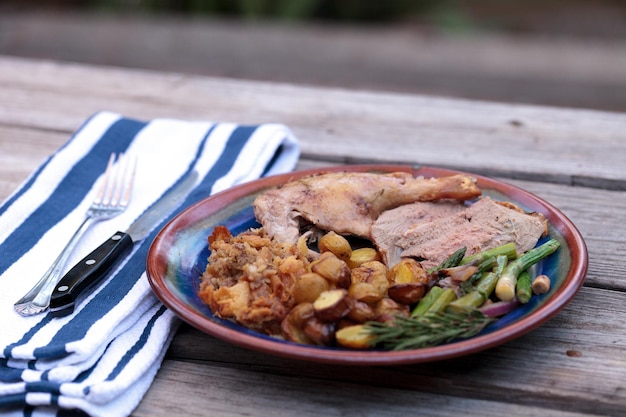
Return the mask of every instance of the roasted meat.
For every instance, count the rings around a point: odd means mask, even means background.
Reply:
[[[420,259],[423,266],[429,268],[436,266],[448,256],[461,247],[467,247],[466,256],[511,242],[515,243],[518,253],[523,253],[534,247],[541,236],[547,233],[547,220],[539,213],[526,214],[518,207],[510,203],[499,203],[488,197],[484,197],[460,212],[431,221],[417,224],[403,233],[395,243],[401,250],[401,257],[414,257]]]
[[[254,203],[255,216],[262,225],[266,233],[279,241],[295,243],[302,233],[303,225],[312,225],[322,230],[332,230],[339,234],[370,238],[370,227],[383,211],[418,201],[434,201],[444,199],[468,200],[480,196],[480,190],[476,185],[473,176],[457,175],[438,178],[416,178],[408,173],[400,172],[385,174],[340,172],[315,175],[299,179],[267,192],[257,197]]]
[[[402,248],[396,245],[396,243],[406,231],[421,224],[425,224],[441,218],[446,217],[461,212],[467,208],[463,203],[453,200],[447,200],[438,202],[419,202],[403,205],[393,209],[383,212],[374,223],[371,228],[371,237],[385,263],[388,267],[392,267],[398,263],[401,259]]]

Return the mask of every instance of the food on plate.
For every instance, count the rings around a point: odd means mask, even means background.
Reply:
[[[509,263],[502,273],[495,289],[496,294],[501,301],[511,301],[515,296],[516,285],[518,277],[530,267],[544,257],[545,246],[552,243],[555,247],[555,251],[559,242],[553,241],[547,243],[542,247],[533,248]]]
[[[544,280],[531,279],[529,269],[559,248],[558,240],[537,244],[547,233],[547,221],[539,213],[526,213],[516,205],[483,196],[473,177],[462,175],[427,179],[415,178],[405,173],[380,174],[368,173],[331,173],[304,177],[259,195],[253,204],[255,214],[261,226],[233,236],[226,227],[216,226],[209,238],[210,257],[200,285],[199,296],[218,317],[233,320],[251,329],[297,343],[354,348],[404,349],[430,346],[476,334],[496,317],[530,300],[531,295],[549,291]]]
[[[365,173],[329,173],[310,176],[295,180],[261,195],[255,200],[253,205],[256,218],[261,223],[266,234],[279,241],[296,243],[304,228],[312,226],[322,230],[362,237],[369,238],[371,225],[382,212],[408,203],[446,199],[469,200],[479,196],[480,192],[473,177],[464,175],[455,175],[438,178],[416,178],[408,173],[400,172],[387,174]]]
[[[343,347],[355,349],[366,349],[372,347],[374,344],[374,337],[363,324],[357,324],[355,325],[347,326],[341,329],[336,332],[336,340],[338,345]]]
[[[233,319],[245,326],[263,333],[279,335],[281,323],[289,311],[295,306],[294,289],[297,279],[308,271],[309,262],[300,255],[295,245],[279,243],[267,237],[257,228],[234,237],[224,226],[217,226],[210,238],[211,255],[203,279],[199,295],[204,302],[209,305],[216,315]]]
[[[495,263],[476,276],[477,282],[471,285],[462,285],[440,288],[438,282],[417,305],[409,317],[397,316],[392,324],[374,321],[366,323],[366,328],[373,336],[373,344],[387,350],[413,349],[433,346],[457,339],[470,337],[475,335],[496,318],[514,310],[524,300],[494,301],[491,297],[502,276],[507,275],[513,277],[519,270],[516,258],[509,264],[508,248],[498,248]],[[533,254],[527,258],[537,262],[555,252],[561,246],[557,240],[552,239],[531,250]],[[473,277],[461,284],[474,282]]]
[[[459,213],[423,224],[417,224],[406,231],[396,243],[402,250],[400,257],[417,257],[423,259],[422,264],[428,268],[436,266],[446,257],[441,255],[449,253],[460,247],[467,247],[467,256],[486,249],[497,247],[509,242],[513,242],[519,254],[527,251],[535,246],[539,236],[547,234],[547,224],[543,216],[536,214],[528,214],[513,206],[509,203],[499,203],[488,197],[483,197]]]
[[[547,293],[549,291],[551,284],[550,278],[543,274],[542,274],[535,277],[531,284],[531,288],[534,294],[538,295]]]
[[[372,239],[384,261],[388,265],[393,265],[399,261],[401,248],[397,247],[396,243],[403,235],[408,230],[416,225],[429,223],[440,218],[445,218],[462,211],[467,208],[463,201],[453,200],[446,200],[435,202],[417,202],[403,205],[396,208],[385,211],[375,220],[371,227],[370,233]]]

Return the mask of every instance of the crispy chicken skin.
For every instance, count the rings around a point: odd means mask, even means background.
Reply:
[[[301,234],[301,224],[311,224],[322,230],[333,230],[340,234],[370,238],[370,229],[373,223],[383,211],[417,201],[434,201],[442,199],[468,200],[479,196],[481,192],[472,176],[458,175],[436,178],[415,178],[410,173],[398,172],[386,174],[340,172],[319,174],[299,179],[267,192],[256,198],[253,205],[255,214],[267,234],[279,241],[295,243]]]

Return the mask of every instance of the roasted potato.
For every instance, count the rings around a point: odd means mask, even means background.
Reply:
[[[373,307],[369,304],[362,301],[355,301],[352,306],[352,307],[346,318],[352,321],[356,324],[374,320],[376,318],[376,314]]]
[[[375,321],[386,322],[391,322],[395,321],[395,316],[399,316],[397,315],[408,317],[410,311],[408,305],[400,304],[395,301],[391,298],[385,297],[378,302],[374,307],[375,317]]]
[[[369,247],[363,247],[363,248],[352,249],[351,255],[348,261],[347,261],[350,268],[353,269],[357,267],[366,262],[376,261],[380,261],[380,255],[376,249]]]
[[[295,302],[298,304],[305,302],[314,302],[322,292],[330,289],[330,282],[321,275],[311,272],[302,275],[297,278],[293,294]]]
[[[352,253],[352,247],[348,241],[345,237],[340,235],[333,231],[327,233],[320,238],[318,242],[318,248],[321,253],[328,252],[332,253],[340,259],[344,261],[349,261]]]
[[[315,316],[314,308],[312,303],[302,303],[295,306],[286,316],[281,323],[281,330],[283,335],[287,340],[304,344],[312,344],[313,342],[304,331],[304,327],[307,322],[308,321]]]
[[[428,287],[426,285],[419,283],[407,283],[405,284],[396,284],[389,287],[388,292],[388,296],[395,301],[402,304],[409,305],[414,304],[418,302],[423,298],[426,292]]]
[[[347,264],[331,252],[323,252],[318,259],[311,263],[311,272],[313,272],[320,275],[328,280],[338,288],[348,288],[351,282],[351,273]]]
[[[348,294],[355,300],[371,304],[375,303],[383,298],[383,293],[375,286],[371,283],[367,282],[354,282],[348,290]]]
[[[334,322],[346,316],[350,311],[352,307],[353,301],[348,295],[348,291],[344,289],[336,289],[323,292],[313,303],[314,313],[318,318],[326,322]]]
[[[333,322],[325,322],[314,316],[305,322],[303,329],[304,334],[308,337],[313,344],[324,346],[330,346],[334,344],[335,340],[336,324]]]
[[[421,266],[417,261],[411,258],[404,258],[397,264],[388,271],[387,275],[390,285],[387,291],[388,296],[395,301],[404,304],[412,304],[416,303],[425,295],[430,283],[430,276]]]
[[[374,336],[366,330],[364,325],[358,323],[357,325],[349,326],[343,328],[337,331],[335,336],[337,344],[343,347],[355,349],[366,349],[372,347]]]
[[[388,281],[392,284],[403,284],[417,282],[428,283],[430,280],[430,276],[414,258],[401,258],[403,259],[387,271],[387,275]]]
[[[387,268],[381,261],[368,261],[351,270],[351,278],[352,284],[363,282],[371,284],[378,291],[381,298],[385,296],[389,286],[389,282],[387,276]]]

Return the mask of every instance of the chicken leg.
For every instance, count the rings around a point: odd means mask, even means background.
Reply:
[[[433,201],[443,199],[470,200],[482,194],[474,178],[466,175],[455,175],[437,178],[414,177],[408,173],[400,172],[384,174],[349,172],[314,175],[295,180],[275,189],[268,191],[256,198],[253,205],[256,218],[262,225],[266,233],[280,241],[296,243],[302,232],[302,225],[309,224],[323,230],[332,230],[340,234],[370,238],[370,227],[382,212],[402,205],[419,201]]]

